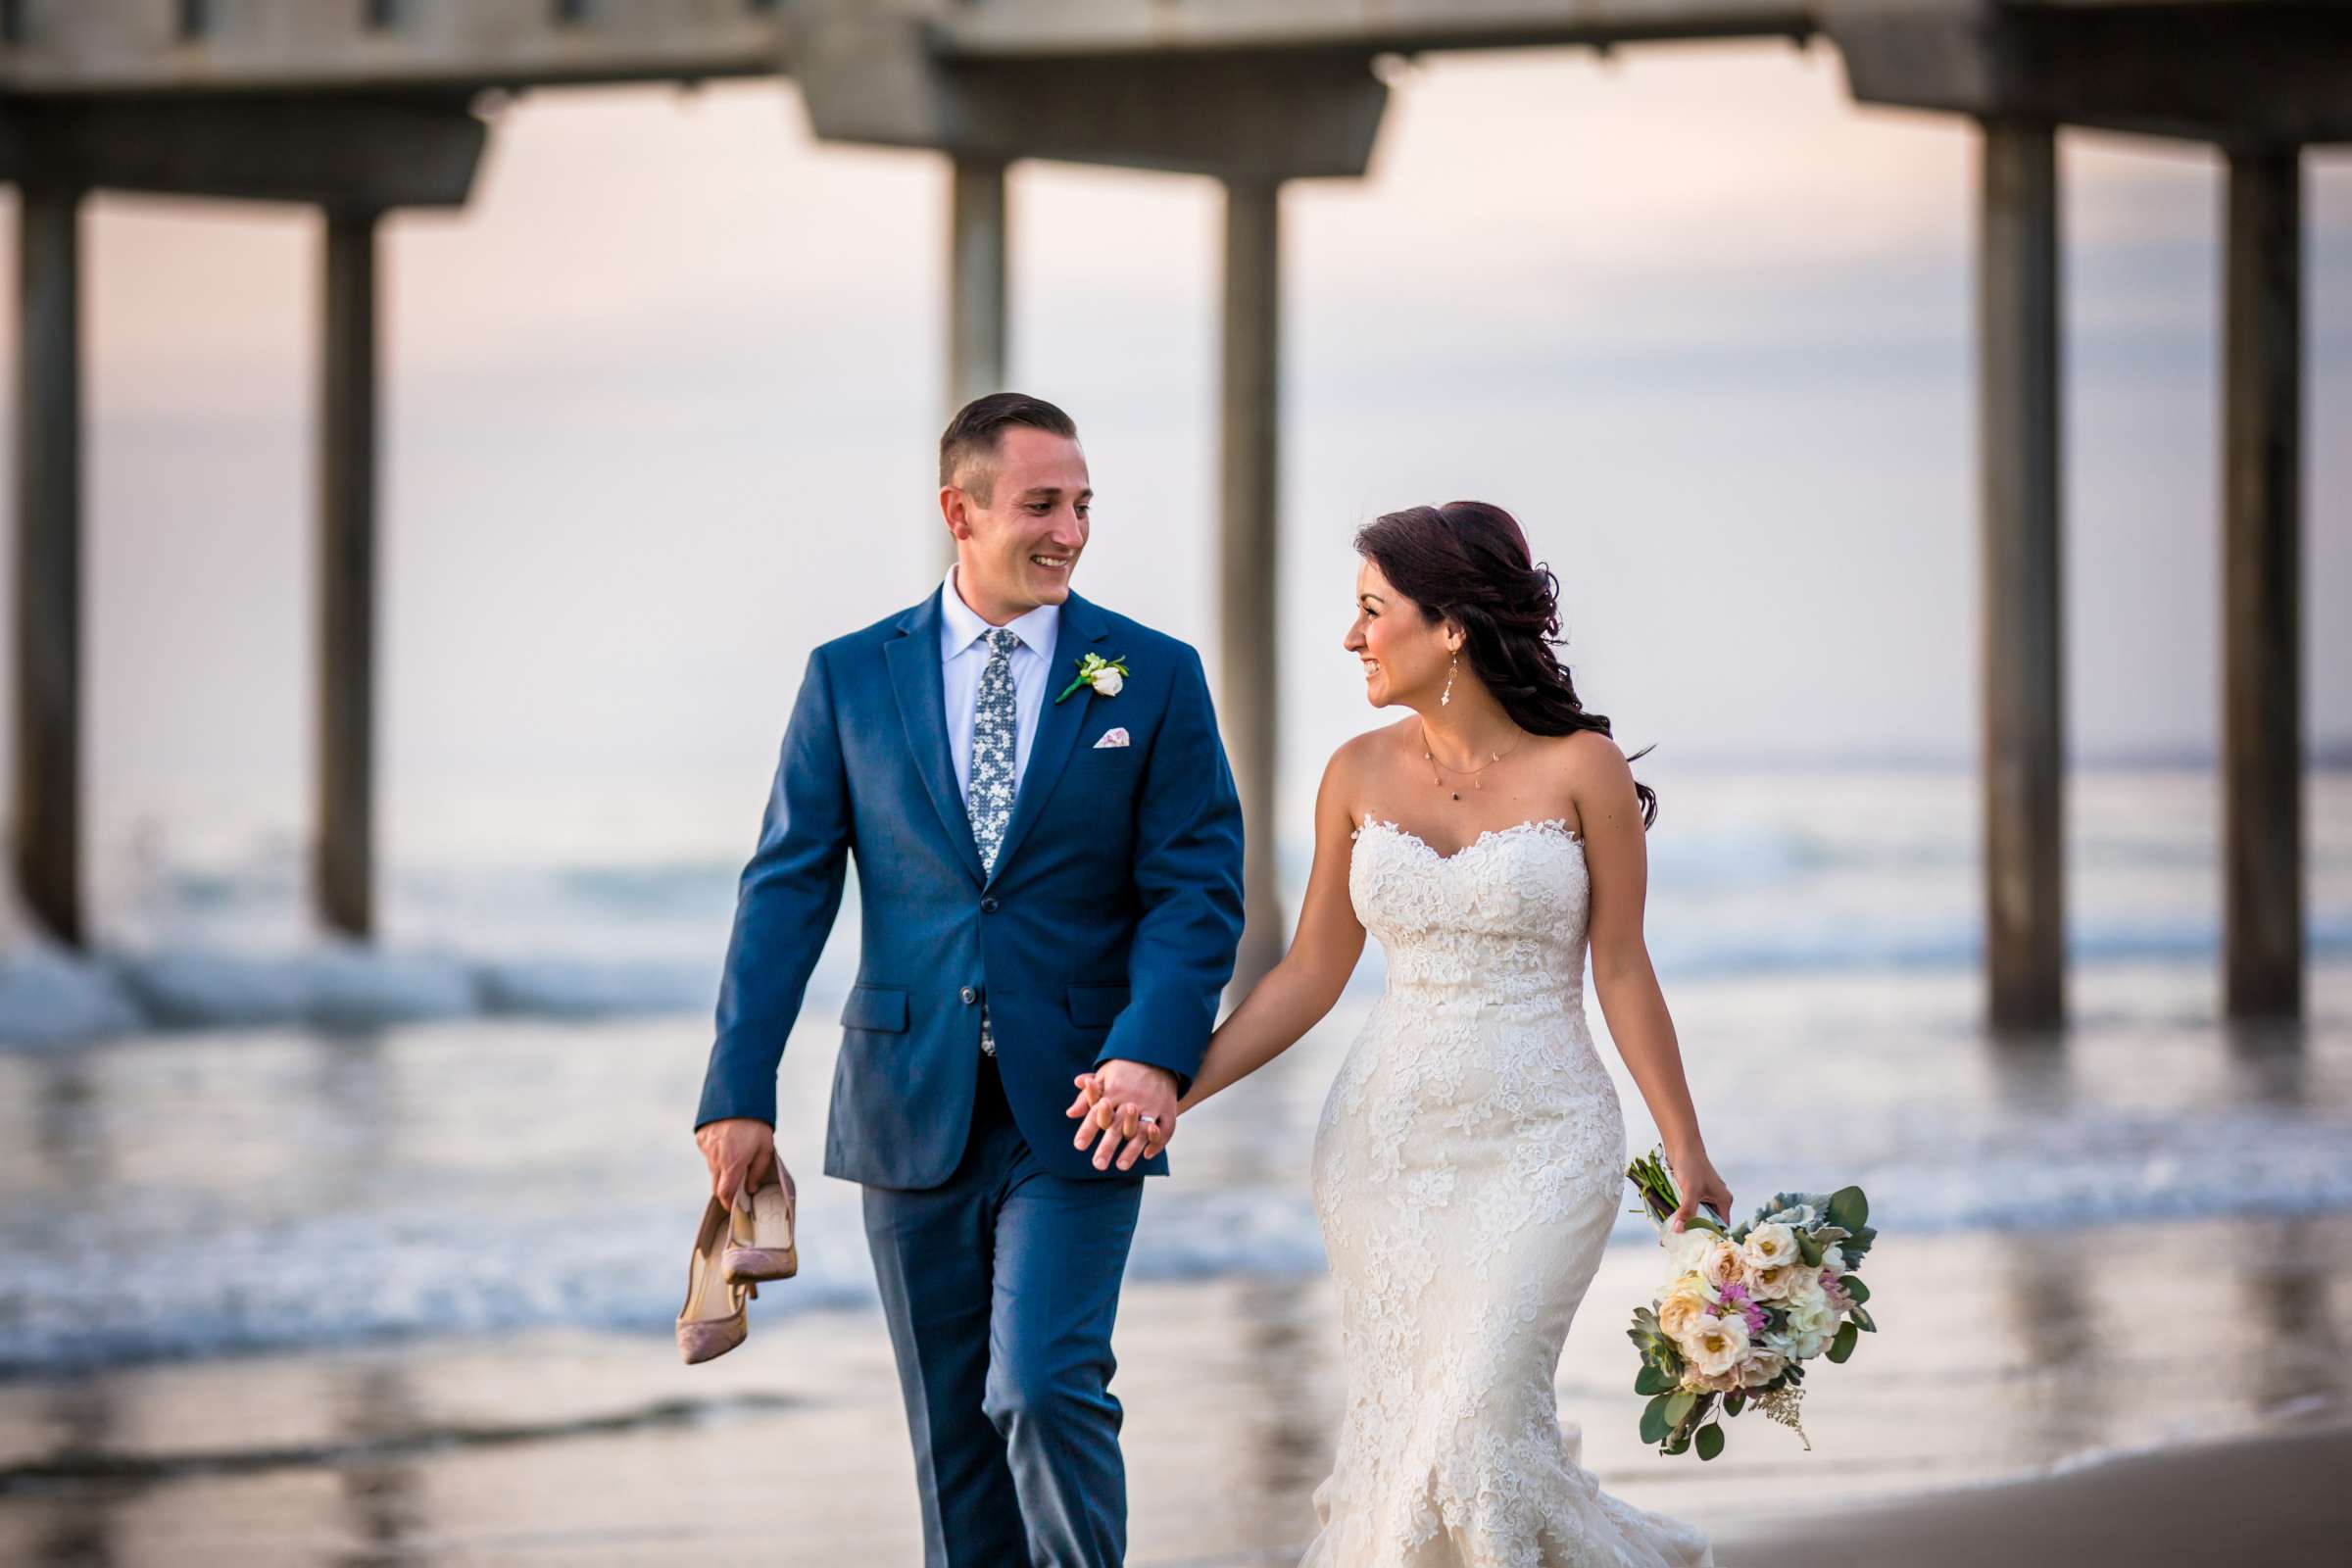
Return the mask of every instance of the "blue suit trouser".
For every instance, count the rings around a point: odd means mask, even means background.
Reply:
[[[950,1181],[926,1191],[863,1187],[863,1214],[912,1434],[928,1568],[1117,1568],[1126,1549],[1126,1482],[1117,1439],[1123,1412],[1107,1388],[1115,1366],[1110,1344],[1120,1285],[1139,1210],[1144,1178],[1074,1180],[1044,1172],[1012,1119],[994,1058],[983,1056],[969,1143]]]

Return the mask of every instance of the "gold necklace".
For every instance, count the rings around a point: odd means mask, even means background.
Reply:
[[[1491,751],[1489,762],[1474,769],[1446,768],[1472,777],[1474,790],[1483,790],[1483,780],[1479,775],[1517,750],[1526,737],[1523,731],[1519,740],[1514,742],[1508,751]],[[1446,787],[1437,768],[1448,766],[1437,761],[1427,740],[1425,721],[1419,726],[1425,760],[1433,765],[1433,781],[1441,790]],[[1459,791],[1449,791],[1451,800],[1460,800]]]

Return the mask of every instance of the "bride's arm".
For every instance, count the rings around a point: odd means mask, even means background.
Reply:
[[[1365,933],[1352,908],[1347,884],[1354,826],[1350,812],[1352,761],[1355,741],[1335,752],[1322,779],[1315,808],[1315,848],[1309,879],[1297,929],[1285,957],[1252,988],[1244,1002],[1214,1032],[1200,1070],[1179,1106],[1180,1114],[1266,1064],[1298,1041],[1332,1009],[1361,954]]]
[[[1354,757],[1363,738],[1343,745],[1327,765],[1315,807],[1315,852],[1298,923],[1287,954],[1214,1033],[1197,1074],[1179,1107],[1179,1114],[1265,1064],[1293,1045],[1332,1008],[1360,955],[1365,935],[1353,912],[1347,886],[1353,823],[1350,812]],[[1106,1105],[1092,1074],[1083,1074],[1067,1116],[1090,1118],[1077,1137],[1082,1149],[1134,1107]],[[1131,1141],[1120,1167],[1127,1168],[1141,1144]]]
[[[1579,737],[1574,792],[1582,828],[1591,891],[1588,936],[1594,990],[1612,1039],[1645,1102],[1677,1178],[1683,1200],[1674,1217],[1674,1230],[1702,1202],[1712,1203],[1720,1217],[1731,1213],[1732,1194],[1710,1161],[1686,1077],[1677,1035],[1646,948],[1643,929],[1647,872],[1644,825],[1630,767],[1613,740]]]

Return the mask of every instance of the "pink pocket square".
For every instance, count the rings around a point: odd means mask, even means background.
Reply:
[[[1104,749],[1128,747],[1131,743],[1128,731],[1123,727],[1114,727],[1104,732],[1094,744],[1093,749]]]

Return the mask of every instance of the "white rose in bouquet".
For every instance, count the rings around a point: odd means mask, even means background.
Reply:
[[[1741,1245],[1743,1260],[1751,1270],[1759,1272],[1794,1261],[1799,1254],[1793,1230],[1786,1223],[1766,1223],[1753,1229]]]
[[[1789,1340],[1789,1354],[1796,1359],[1809,1359],[1822,1353],[1838,1328],[1838,1310],[1822,1295],[1816,1293],[1810,1297],[1787,1304],[1786,1331]]]
[[[1715,1378],[1734,1371],[1746,1356],[1750,1345],[1745,1320],[1737,1315],[1725,1316],[1706,1314],[1696,1318],[1680,1342],[1690,1362],[1702,1374]]]
[[[1828,1300],[1816,1282],[1813,1289],[1790,1297],[1784,1301],[1788,1330],[1794,1335],[1827,1334],[1835,1331],[1838,1315],[1837,1308]]]
[[[1688,1275],[1672,1286],[1657,1306],[1658,1325],[1662,1332],[1680,1341],[1698,1318],[1716,1312],[1717,1299],[1698,1275]]]
[[[1814,1272],[1795,1260],[1766,1268],[1747,1268],[1741,1282],[1752,1297],[1759,1300],[1781,1300],[1796,1288],[1800,1277],[1811,1278]]]
[[[1693,1226],[1679,1233],[1670,1233],[1662,1239],[1668,1255],[1670,1279],[1700,1271],[1708,1257],[1722,1240],[1713,1233]]]
[[[1740,1369],[1740,1386],[1750,1388],[1759,1387],[1777,1377],[1786,1366],[1788,1357],[1765,1344],[1753,1344]]]
[[[1745,1282],[1747,1272],[1740,1248],[1723,1238],[1716,1238],[1700,1271],[1710,1285],[1719,1293],[1727,1285]]]
[[[1811,1322],[1822,1309],[1827,1308],[1833,1326],[1837,1316],[1836,1306],[1829,1299],[1821,1284],[1818,1270],[1799,1265],[1789,1270],[1786,1291],[1780,1298],[1783,1309],[1792,1322],[1800,1321]]]

